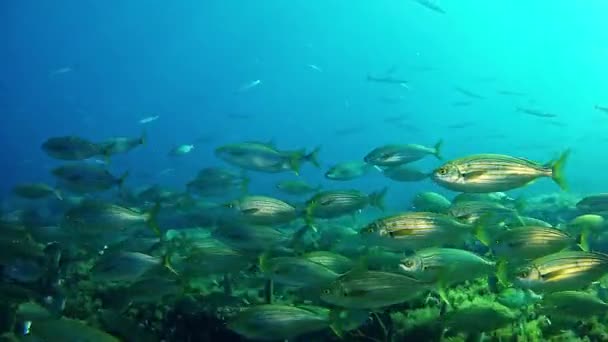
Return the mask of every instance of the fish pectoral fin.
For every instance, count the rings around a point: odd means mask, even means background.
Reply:
[[[555,271],[546,273],[547,274],[541,274],[540,276],[542,280],[546,281],[552,279],[559,278],[563,276],[569,274],[567,273],[572,273],[572,270],[568,269],[560,269]]]
[[[413,234],[413,231],[410,229],[399,229],[401,230],[389,231],[389,236],[391,237],[395,237],[408,236]]]
[[[249,208],[247,209],[243,209],[242,208],[241,213],[246,214],[253,214],[259,211],[259,209],[257,208]]]
[[[447,294],[447,286],[442,282],[438,285],[437,292],[442,301],[446,303],[449,306],[447,307],[451,306]]]
[[[319,205],[324,206],[331,205],[334,201],[335,203],[335,199],[329,199],[321,202],[319,202]]]
[[[482,176],[487,172],[483,171],[472,171],[474,172],[462,173],[461,175],[465,180],[469,180],[477,178]]]
[[[345,292],[345,295],[349,297],[358,296],[364,296],[369,292],[368,290],[358,289],[357,290],[353,290],[351,291]]]

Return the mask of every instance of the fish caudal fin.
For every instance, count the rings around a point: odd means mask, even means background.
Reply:
[[[435,152],[433,153],[437,159],[442,160],[443,158],[441,153],[442,149],[443,141],[441,138],[434,146],[434,148]]]
[[[578,245],[580,249],[586,252],[590,252],[590,247],[589,242],[591,229],[588,227],[584,227],[581,233],[578,237]]]
[[[157,202],[152,209],[148,212],[148,216],[146,222],[147,226],[158,236],[161,236],[161,232],[160,228],[158,224],[158,213],[160,212],[161,206],[160,202]]]
[[[269,257],[270,257],[269,252],[266,251],[259,256],[258,261],[260,270],[264,273],[268,271],[267,266],[268,268],[268,264],[267,264]]]
[[[294,152],[289,158],[289,166],[291,170],[295,173],[295,175],[299,176],[300,169],[301,165],[301,160],[303,159],[302,154],[301,152]]]
[[[171,258],[170,253],[168,253],[163,256],[163,266],[175,275],[179,276],[179,274],[173,267],[171,262]]]
[[[509,279],[508,281],[509,275],[508,266],[507,262],[503,260],[499,260],[496,265],[496,275],[499,281],[502,285],[507,286],[509,283]]]
[[[560,156],[557,161],[553,162],[551,166],[552,173],[551,174],[552,178],[563,190],[567,190],[568,187],[565,178],[564,172],[564,168],[570,153],[570,150],[565,150]]]
[[[387,193],[388,188],[386,187],[379,191],[373,192],[369,195],[370,204],[378,208],[382,211],[385,211],[385,204],[384,202],[386,193]]]
[[[315,167],[320,168],[320,164],[318,158],[318,154],[320,151],[321,147],[319,146],[317,146],[312,152],[304,156],[304,159],[308,161],[314,165]]]
[[[314,219],[313,212],[315,203],[310,203],[305,209],[304,216],[304,220],[306,225],[312,227],[314,227]]]
[[[479,222],[483,220],[480,219],[474,226],[474,234],[476,238],[486,246],[490,246],[491,242],[490,235],[486,229],[485,230],[485,225],[481,222]]]

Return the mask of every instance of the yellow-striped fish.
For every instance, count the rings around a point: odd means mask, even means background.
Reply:
[[[608,212],[608,193],[601,193],[587,196],[580,200],[576,205],[578,209],[586,213],[603,213]]]
[[[293,306],[268,304],[270,305],[259,305],[250,307],[240,313],[228,323],[228,328],[249,339],[262,340],[291,339],[303,334],[325,329],[330,326],[330,310],[325,308],[319,307],[313,310],[307,307],[303,308]]]
[[[368,194],[355,189],[341,190],[332,190],[319,192],[306,202],[306,215],[307,221],[312,222],[313,218],[334,218],[354,213],[365,208],[369,205],[374,206],[384,211],[384,198],[388,188],[383,188],[382,190]]]
[[[417,251],[414,255],[405,258],[400,261],[399,267],[401,272],[407,275],[426,282],[434,283],[437,291],[442,299],[447,302],[446,288],[451,285],[489,275],[495,273],[495,262],[484,258],[473,253],[465,250],[449,248],[437,248],[433,247]]]
[[[482,219],[484,223],[495,222],[501,221],[509,217],[517,217],[518,215],[515,209],[506,207],[498,203],[482,201],[467,201],[461,202],[453,203],[448,210],[448,214],[466,223],[473,224]]]
[[[491,249],[496,257],[503,259],[532,260],[547,255],[561,251],[567,248],[576,246],[576,240],[565,232],[558,229],[539,226],[524,226],[503,231],[494,237],[484,237],[480,234],[482,242],[486,243]]]
[[[527,159],[497,154],[482,154],[465,157],[448,162],[434,171],[432,177],[436,183],[448,189],[461,192],[478,193],[498,192],[510,190],[524,186],[541,177],[550,177],[563,189],[567,188],[563,173],[563,168],[570,151],[566,151],[554,162],[544,165]]]
[[[544,297],[540,304],[542,313],[546,315],[557,316],[562,316],[572,317],[578,319],[589,317],[596,315],[603,315],[608,309],[608,304],[593,294],[581,291],[563,291],[549,294]]]
[[[321,298],[324,301],[342,307],[356,309],[371,309],[384,307],[404,302],[413,299],[421,293],[429,288],[430,284],[418,280],[404,275],[386,272],[374,271],[364,271],[354,270],[341,276],[322,291]]]
[[[463,242],[468,235],[474,232],[474,226],[460,221],[448,215],[429,212],[409,212],[379,219],[365,227],[359,232],[371,243],[388,247],[418,249],[426,247],[439,246],[443,244],[449,243],[453,245]]]
[[[247,196],[229,203],[225,205],[236,210],[242,214],[245,221],[252,224],[265,225],[285,224],[293,220],[297,217],[297,212],[295,207],[281,200],[275,198],[264,196]]]
[[[598,280],[608,272],[608,255],[599,253],[579,251],[566,251],[552,254],[536,259],[519,269],[513,281],[517,286],[530,289],[536,292],[551,292],[581,289]]]

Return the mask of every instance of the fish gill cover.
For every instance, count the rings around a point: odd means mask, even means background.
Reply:
[[[607,340],[607,306],[608,243],[605,218],[608,212],[608,166],[605,156],[608,119],[606,20],[605,2],[557,2],[445,0],[331,1],[66,1],[9,1],[0,4],[0,118],[0,163],[0,333],[5,340],[118,341],[298,340],[303,341],[460,341],[477,339],[537,341]]]

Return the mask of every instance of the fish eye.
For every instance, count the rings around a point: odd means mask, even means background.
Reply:
[[[529,270],[524,270],[520,272],[519,275],[520,278],[525,278],[529,276],[530,272]]]
[[[448,172],[446,167],[442,167],[437,170],[437,172],[438,174],[443,176],[444,175],[448,174],[446,173]]]
[[[331,293],[330,289],[324,289],[323,292],[323,294],[327,294],[326,295]]]
[[[407,260],[403,263],[405,267],[409,268],[413,266],[414,264],[412,260]]]

